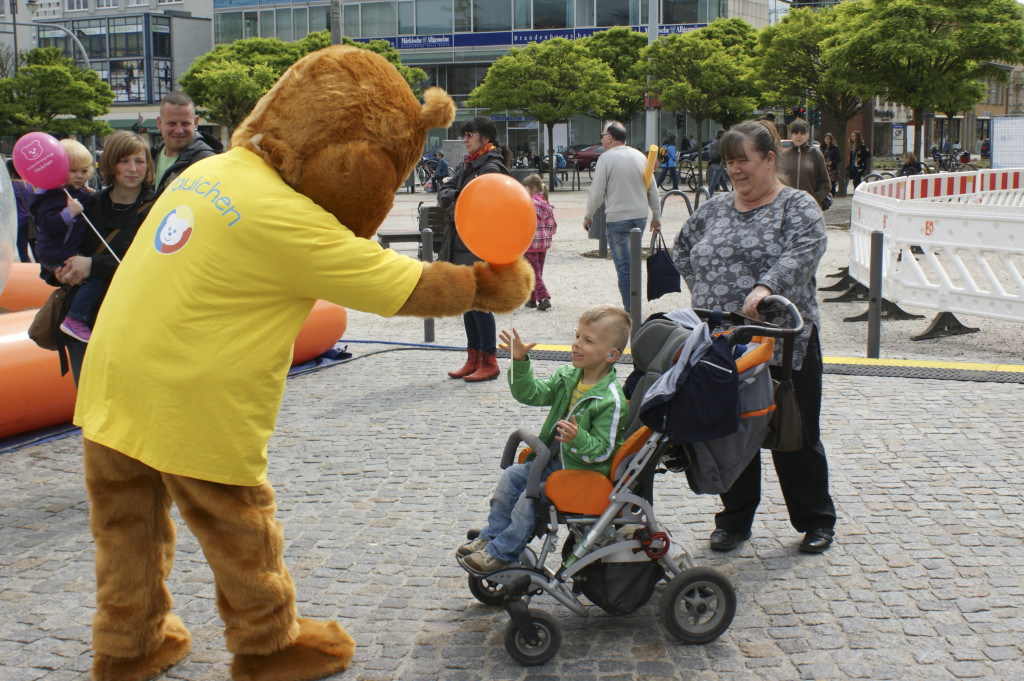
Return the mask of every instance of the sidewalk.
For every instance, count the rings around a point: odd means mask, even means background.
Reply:
[[[563,647],[550,664],[529,670],[511,662],[502,645],[508,615],[474,601],[452,553],[467,529],[483,520],[505,437],[518,426],[539,428],[545,412],[514,403],[503,380],[471,385],[443,375],[461,362],[459,352],[435,347],[465,344],[460,320],[439,320],[436,346],[422,348],[422,321],[379,318],[352,311],[347,336],[354,360],[290,380],[269,450],[270,472],[285,533],[285,559],[296,585],[299,615],[340,620],[358,642],[354,666],[334,679],[356,681],[578,681],[863,679],[1024,681],[1024,471],[1020,453],[1024,424],[1013,405],[1024,404],[1024,385],[825,375],[822,430],[831,468],[831,488],[839,515],[836,544],[822,556],[800,554],[771,465],[765,462],[764,495],[750,540],[724,556],[707,550],[718,498],[693,495],[680,474],[658,476],[655,501],[661,519],[700,564],[721,570],[737,589],[738,609],[730,630],[709,646],[683,646],[669,636],[658,620],[658,595],[629,617],[610,617],[595,608],[579,618],[545,595],[530,604],[553,615],[563,627]],[[82,681],[88,679],[94,576],[79,440],[68,438],[0,456],[0,677],[6,681]],[[583,306],[617,296],[611,263],[579,256],[597,246],[580,234],[585,193],[555,193],[559,228],[546,277],[555,306],[545,313],[524,309],[499,318],[499,327],[517,326],[526,340],[567,344]],[[190,681],[228,681],[230,663],[214,601],[213,578],[195,540],[178,517],[178,554],[168,585],[177,611],[193,634],[193,653],[164,678]],[[408,230],[419,194],[400,194],[389,222]],[[992,349],[977,341],[969,359],[984,360]],[[682,296],[658,302],[662,310],[682,305]],[[551,371],[558,363],[539,359],[538,372]],[[842,350],[864,357],[852,340]],[[406,347],[358,341],[405,341]],[[669,236],[679,230],[669,213]],[[935,359],[956,359],[932,350]],[[833,243],[844,233],[830,229]]]

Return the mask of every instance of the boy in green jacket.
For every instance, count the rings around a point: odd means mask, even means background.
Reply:
[[[627,419],[628,405],[613,368],[629,339],[632,320],[624,309],[610,305],[599,305],[590,308],[581,315],[572,349],[572,365],[558,368],[549,378],[541,380],[534,377],[528,353],[537,343],[523,344],[516,330],[500,332],[500,347],[508,352],[514,361],[509,371],[509,386],[515,399],[524,404],[551,407],[539,438],[550,448],[556,441],[558,450],[544,472],[543,479],[559,468],[594,470],[608,476],[614,453],[621,443]],[[491,501],[487,523],[477,538],[459,547],[456,554],[463,567],[476,576],[486,576],[516,561],[532,538],[536,521],[534,500],[526,498],[525,491],[533,459],[521,464],[515,464],[504,470]]]

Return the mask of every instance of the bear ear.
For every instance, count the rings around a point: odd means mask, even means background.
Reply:
[[[455,104],[449,95],[439,87],[430,87],[424,94],[424,104],[420,112],[419,118],[421,126],[425,130],[433,128],[447,128],[454,119],[456,110]]]

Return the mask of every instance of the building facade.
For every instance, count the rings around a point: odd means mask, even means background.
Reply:
[[[464,106],[471,92],[482,82],[490,65],[513,48],[555,37],[579,38],[616,26],[627,26],[646,33],[649,19],[648,0],[341,0],[341,34],[357,40],[383,39],[399,50],[403,63],[427,71],[429,83],[444,88],[460,105],[455,125],[481,112]],[[291,0],[213,0],[214,42],[220,44],[243,38],[268,37],[295,41],[310,32],[330,29],[329,4]],[[757,28],[768,24],[769,0],[662,0],[658,18],[658,34],[680,33],[704,26],[720,17],[741,17]],[[484,111],[498,124],[500,138],[514,148],[544,150],[546,139],[535,122],[520,115]],[[555,130],[555,146],[597,142],[600,121],[581,116]],[[629,125],[633,145],[644,141],[644,120],[641,116]],[[659,126],[666,132],[675,130],[675,117],[671,111],[659,114]],[[450,136],[446,131],[432,131],[427,145],[431,148]],[[688,133],[696,132],[690,120]]]

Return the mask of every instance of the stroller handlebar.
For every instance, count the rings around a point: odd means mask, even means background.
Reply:
[[[531,468],[526,490],[526,497],[538,500],[542,475],[551,459],[551,451],[535,433],[524,428],[520,428],[514,431],[509,437],[504,448],[500,468],[505,469],[512,465],[519,443],[525,443],[533,450],[535,457],[535,464]]]
[[[735,331],[730,335],[730,343],[735,344],[746,344],[755,336],[762,336],[778,338],[795,337],[801,333],[804,328],[804,322],[801,315],[794,304],[788,299],[779,295],[769,295],[764,298],[759,306],[761,310],[773,305],[783,307],[795,325],[789,328],[781,327],[749,318],[737,313],[696,309],[692,310],[703,319],[708,319],[717,313],[735,327]]]

